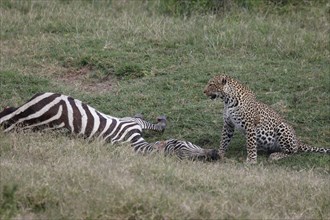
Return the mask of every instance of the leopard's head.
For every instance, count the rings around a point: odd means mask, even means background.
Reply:
[[[223,98],[226,93],[226,87],[228,79],[228,77],[224,75],[218,75],[209,80],[209,81],[204,90],[204,94],[212,99],[221,98]]]
[[[245,99],[252,98],[250,97],[255,98],[254,94],[250,89],[231,77],[226,75],[217,75],[210,79],[204,90],[205,95],[206,95],[212,99],[218,98],[225,99],[231,98],[240,99],[244,98]]]

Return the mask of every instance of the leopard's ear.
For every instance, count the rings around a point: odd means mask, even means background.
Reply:
[[[227,82],[226,78],[222,78],[221,81],[221,82],[224,86]]]

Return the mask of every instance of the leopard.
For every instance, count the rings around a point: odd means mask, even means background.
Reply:
[[[220,158],[223,159],[234,134],[235,129],[243,133],[245,137],[247,153],[246,164],[257,164],[257,151],[266,151],[269,155],[269,160],[274,161],[282,159],[299,152],[314,152],[330,154],[330,147],[315,147],[303,143],[298,139],[292,126],[272,108],[266,104],[257,100],[255,94],[248,87],[232,77],[224,74],[219,74],[210,79],[204,89],[204,94],[212,100],[221,99],[224,104],[223,113],[223,124],[220,145],[218,152]]]

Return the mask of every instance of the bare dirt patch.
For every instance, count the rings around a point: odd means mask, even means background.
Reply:
[[[95,92],[102,93],[106,92],[113,91],[117,83],[115,77],[114,77],[110,75],[103,76],[99,76],[96,70],[91,66],[84,66],[78,69],[74,68],[67,68],[62,74],[57,77],[58,81],[62,82],[71,86],[73,86],[80,89],[81,90],[89,92]]]

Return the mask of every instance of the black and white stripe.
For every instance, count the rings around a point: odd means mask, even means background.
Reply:
[[[66,128],[72,133],[88,138],[98,138],[104,140],[113,144],[119,142],[131,142],[135,151],[142,152],[150,152],[154,148],[142,138],[142,130],[148,129],[158,131],[164,131],[166,124],[166,118],[162,117],[158,118],[158,124],[152,124],[139,117],[134,117],[118,118],[107,115],[98,111],[92,107],[81,102],[81,101],[65,95],[53,93],[42,93],[34,95],[31,99],[21,106],[17,108],[12,107],[4,109],[0,114],[0,126],[4,126],[4,131],[7,132],[18,127],[24,128],[41,129],[46,128],[51,129]]]
[[[220,159],[219,158],[218,151],[214,149],[204,149],[190,142],[174,139],[168,139],[170,140],[163,141],[159,141],[153,144],[153,145],[158,151],[162,152],[166,155],[172,155],[176,156],[181,159],[202,160],[212,161]]]

